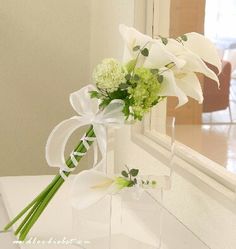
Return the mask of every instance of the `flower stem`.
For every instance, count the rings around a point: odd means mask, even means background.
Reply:
[[[4,227],[5,232],[7,230],[18,220],[27,212],[29,212],[28,213],[15,232],[16,236],[19,232],[20,234],[19,239],[24,240],[32,227],[38,219],[49,203],[50,201],[64,182],[64,180],[61,176],[59,173],[46,188],[30,203],[8,224]],[[80,141],[80,142],[77,146],[74,151],[79,152],[85,153],[87,151],[82,141]],[[95,137],[95,134],[92,126],[90,126],[90,127],[86,133],[86,137]],[[66,162],[67,166],[71,168],[72,167],[74,167],[73,163],[70,157],[69,157]],[[78,163],[81,160],[82,156],[75,156]],[[70,172],[64,172],[65,175],[68,176],[70,175]],[[90,146],[94,142],[92,141],[87,141]]]

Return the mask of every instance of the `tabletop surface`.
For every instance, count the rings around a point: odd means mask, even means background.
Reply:
[[[50,203],[39,219],[35,224],[28,235],[28,238],[37,238],[37,240],[44,240],[48,241],[50,239],[62,241],[63,238],[72,239],[76,237],[75,229],[73,227],[75,216],[75,210],[73,210],[70,204],[70,184],[73,179],[73,176],[69,176],[71,177],[66,181]],[[18,176],[16,177],[0,177],[0,192],[2,200],[0,198],[0,223],[1,229],[8,220],[14,217],[38,194],[47,186],[54,176]],[[178,248],[185,249],[210,249],[205,244],[169,212],[164,207],[162,210],[162,218],[163,222],[162,229],[162,235],[163,241],[161,249],[174,249]],[[28,248],[39,249],[56,249],[67,248],[65,249],[82,248],[76,245],[44,244],[30,244],[14,245],[11,241],[16,239],[11,232],[4,234],[0,234],[0,248],[9,249],[24,249]],[[150,231],[148,231],[144,225],[146,221],[131,211],[129,220],[131,220],[128,225],[127,228],[131,227],[135,237],[139,239],[135,230],[137,228],[145,230],[142,234],[142,240],[150,241]],[[137,246],[134,248],[139,249],[147,248]],[[113,249],[120,248],[117,242],[118,248],[117,246]],[[114,211],[117,207],[113,207]],[[101,249],[99,248],[95,246],[96,249]],[[156,235],[156,228],[154,232]]]

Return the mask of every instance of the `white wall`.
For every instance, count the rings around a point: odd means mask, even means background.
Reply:
[[[103,58],[107,58],[113,57],[117,59],[122,59],[123,51],[123,42],[119,33],[119,29],[118,28],[121,23],[131,26],[133,26],[134,22],[134,0],[98,0],[91,0],[91,28],[90,32],[91,36],[90,43],[90,55],[91,75],[94,68]]]
[[[91,83],[91,74],[94,66],[105,57],[113,57],[122,59],[123,43],[118,30],[118,26],[121,22],[132,26],[134,22],[134,0],[91,0],[87,1],[81,0],[50,0],[34,1],[0,0],[1,11],[0,26],[0,84],[1,88],[0,95],[0,110],[1,118],[0,141],[0,175],[48,174],[57,172],[46,165],[44,149],[48,135],[57,123],[75,114],[68,101],[70,93],[79,89],[86,84]],[[80,168],[88,167],[92,155],[83,158]],[[72,148],[83,132],[77,132],[71,142],[68,151]]]

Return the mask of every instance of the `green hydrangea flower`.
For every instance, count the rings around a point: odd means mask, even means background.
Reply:
[[[125,75],[126,77],[126,71],[124,67],[120,64],[120,62],[112,58],[107,58],[103,60],[101,64],[97,65],[95,69],[93,74],[93,78],[98,88],[105,91],[112,92],[118,89],[119,85],[126,82]]]
[[[150,110],[150,108],[158,102],[158,93],[160,89],[160,83],[159,83],[157,75],[151,72],[151,70],[146,68],[136,68],[134,71],[134,75],[130,80],[131,85],[128,89],[128,93],[129,93],[132,100],[132,103],[131,108],[135,119],[137,119],[141,120],[144,114]]]

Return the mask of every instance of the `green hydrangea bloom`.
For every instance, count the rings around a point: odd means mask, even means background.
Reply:
[[[130,81],[131,85],[128,89],[128,93],[129,93],[132,100],[132,103],[131,108],[135,119],[137,119],[141,120],[144,114],[150,110],[150,108],[158,102],[158,93],[160,89],[160,84],[156,75],[151,72],[150,69],[144,68],[135,68],[133,77],[131,77]]]
[[[105,91],[112,92],[118,89],[119,85],[126,82],[125,75],[126,77],[126,71],[124,67],[120,64],[120,62],[112,58],[107,58],[103,60],[101,64],[97,65],[93,73],[93,78],[98,88]]]

